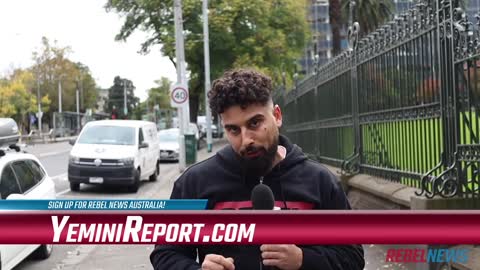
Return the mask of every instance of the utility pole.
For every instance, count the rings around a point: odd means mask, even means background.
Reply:
[[[62,92],[61,79],[61,75],[58,80],[58,112],[61,113],[62,113]]]
[[[38,77],[37,80],[37,98],[38,112],[37,116],[38,122],[38,129],[40,136],[42,132],[42,119],[43,113],[41,109],[40,91],[40,81]]]
[[[186,72],[184,50],[183,24],[181,0],[174,0],[174,14],[175,30],[176,52],[177,83],[186,87],[187,95],[188,97],[188,83],[186,77]],[[179,168],[181,172],[185,170],[186,164],[185,137],[185,131],[187,131],[190,120],[189,103],[187,98],[186,104],[178,108],[179,130],[180,130],[179,139],[180,146],[179,161]]]
[[[128,113],[127,104],[127,89],[126,85],[127,83],[126,79],[123,80],[124,90],[124,114],[126,118]]]
[[[210,89],[210,70],[209,47],[209,40],[208,17],[208,0],[203,0],[203,19],[204,19],[203,23],[204,45],[204,49],[205,81],[205,107],[206,115],[207,147],[207,151],[210,152],[212,151],[212,132],[211,125],[212,127],[211,118],[211,111],[209,106],[208,97],[208,92]]]
[[[76,96],[76,105],[77,121],[77,135],[80,131],[80,115],[79,92],[79,82],[77,79]]]
[[[84,111],[84,94],[83,89],[84,91],[83,86],[83,73],[81,73],[80,82],[80,110],[83,111]]]

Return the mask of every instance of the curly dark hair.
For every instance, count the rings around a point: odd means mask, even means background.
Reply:
[[[213,82],[211,90],[208,92],[209,104],[213,114],[218,114],[222,113],[230,107],[238,105],[242,108],[245,108],[253,104],[258,104],[265,105],[272,100],[272,82],[271,78],[253,69],[234,69],[225,72],[222,76]]]

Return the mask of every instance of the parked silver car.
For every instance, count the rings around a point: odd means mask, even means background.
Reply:
[[[160,161],[179,161],[179,152],[180,148],[179,143],[179,135],[180,133],[178,128],[173,128],[171,129],[161,130],[158,132],[158,136],[160,147]]]

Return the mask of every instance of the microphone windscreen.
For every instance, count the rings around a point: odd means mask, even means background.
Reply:
[[[260,210],[270,210],[274,209],[274,196],[272,190],[267,185],[263,184],[259,184],[253,188],[251,195],[251,202],[252,200],[253,209]]]

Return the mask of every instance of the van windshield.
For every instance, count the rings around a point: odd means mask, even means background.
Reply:
[[[99,144],[122,145],[135,145],[135,128],[131,127],[115,126],[91,126],[83,132],[78,140],[78,143],[85,144]]]

